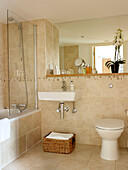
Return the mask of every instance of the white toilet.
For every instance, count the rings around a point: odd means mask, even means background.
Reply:
[[[119,158],[118,147],[118,141],[117,141],[121,134],[124,130],[124,121],[119,119],[102,119],[96,123],[95,126],[96,130],[102,139],[102,144],[101,151],[100,155],[102,159],[109,160],[117,160]]]

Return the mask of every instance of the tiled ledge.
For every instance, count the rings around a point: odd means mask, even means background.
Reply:
[[[45,76],[41,75],[36,78],[39,80],[43,80],[54,81],[67,80],[71,79],[72,80],[82,80],[80,79],[85,80],[85,79],[88,80],[128,80],[128,73],[106,73],[102,74],[80,74],[64,75],[47,75]]]
[[[101,74],[68,74],[54,75],[46,75],[47,78],[52,77],[74,77],[87,76],[117,76],[128,75],[128,73],[103,73]]]

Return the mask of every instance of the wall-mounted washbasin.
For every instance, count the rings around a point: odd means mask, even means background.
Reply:
[[[39,100],[54,101],[64,102],[69,101],[75,101],[79,100],[82,96],[82,91],[76,91],[70,92],[72,91],[65,91],[67,92],[63,91],[55,91],[57,92],[53,91],[55,92],[38,92],[38,94]]]

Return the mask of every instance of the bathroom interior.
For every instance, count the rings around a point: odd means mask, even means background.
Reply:
[[[122,7],[116,2],[117,8],[113,10],[114,0],[102,3],[104,11],[99,12],[95,7],[99,2],[95,4],[93,0],[89,2],[74,2],[71,0],[62,4],[56,0],[54,3],[50,1],[33,1],[31,7],[23,1],[23,5],[18,1],[6,1],[2,0],[0,3],[0,83],[0,170],[73,170],[71,169],[79,170],[128,170],[128,81],[128,17],[127,8],[128,2],[122,1]],[[63,154],[43,151],[44,137],[51,132],[55,132],[75,134],[75,149],[69,154]],[[123,35],[120,51],[121,60],[126,61],[122,64],[120,64],[118,72],[113,73],[111,69],[106,67],[105,64],[108,60],[114,61],[115,49],[114,39],[118,29],[123,30]],[[65,12],[63,8],[68,5],[69,7]],[[74,3],[74,9],[71,13],[72,3]],[[93,13],[90,12],[88,7],[92,7]]]

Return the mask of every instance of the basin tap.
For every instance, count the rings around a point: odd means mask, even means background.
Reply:
[[[63,80],[62,83],[62,87],[63,91],[67,91],[66,81]]]

